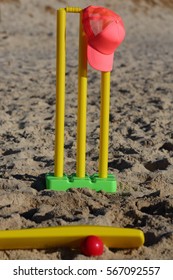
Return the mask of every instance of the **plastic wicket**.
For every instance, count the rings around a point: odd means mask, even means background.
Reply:
[[[48,174],[46,178],[47,184],[47,188],[58,190],[66,190],[73,187],[78,188],[87,187],[98,191],[103,190],[109,192],[116,192],[116,181],[113,175],[108,173],[108,153],[109,131],[109,114],[110,92],[110,72],[101,72],[101,101],[100,124],[100,145],[98,174],[94,174],[91,176],[86,175],[86,126],[87,104],[87,40],[82,27],[81,16],[81,8],[75,7],[68,7],[57,10],[57,30],[56,73],[56,110],[55,133],[55,161],[54,174]],[[79,32],[79,36],[78,87],[78,102],[77,125],[77,141],[76,164],[76,174],[72,174],[68,177],[64,172],[64,132],[65,110],[65,85],[66,51],[66,13],[80,13]]]

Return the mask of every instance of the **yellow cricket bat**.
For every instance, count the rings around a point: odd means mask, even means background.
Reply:
[[[43,228],[34,228],[14,230],[0,230],[0,250],[23,249],[42,249],[62,247],[68,247],[75,248],[80,247],[82,241],[88,236],[94,235],[99,237],[105,245],[109,248],[138,248],[144,244],[144,235],[142,231],[138,229],[124,228],[119,228],[108,226],[79,225],[70,225],[66,226],[62,226]]]

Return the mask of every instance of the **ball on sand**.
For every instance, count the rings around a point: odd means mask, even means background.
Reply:
[[[99,237],[95,236],[89,236],[85,238],[81,245],[80,250],[81,248],[81,253],[85,255],[86,256],[97,256],[102,255],[104,247],[102,240]]]

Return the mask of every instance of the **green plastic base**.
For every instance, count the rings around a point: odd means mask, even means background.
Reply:
[[[82,178],[76,177],[76,173],[69,176],[65,175],[63,177],[59,177],[53,176],[55,175],[51,173],[46,175],[46,188],[52,190],[61,191],[65,191],[71,188],[88,188],[97,191],[103,191],[111,193],[115,193],[116,191],[117,186],[117,182],[113,174],[108,174],[108,178],[99,178],[98,174],[94,174],[91,176],[86,175],[85,178]]]

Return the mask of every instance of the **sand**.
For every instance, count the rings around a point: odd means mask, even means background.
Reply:
[[[68,249],[38,250],[12,250],[0,251],[0,260],[27,259],[169,259],[173,259],[173,124],[172,116],[173,106],[173,8],[172,1],[124,1],[95,1],[94,5],[102,5],[115,11],[122,16],[126,29],[126,39],[116,52],[111,80],[110,132],[109,153],[109,172],[114,174],[118,180],[118,188],[117,193],[113,194],[92,191],[87,189],[72,189],[66,192],[59,192],[47,190],[45,186],[45,174],[54,170],[54,144],[55,92],[56,75],[55,62],[56,9],[70,5],[84,7],[92,3],[93,1],[16,0],[0,0],[0,189],[0,230],[86,224],[138,228],[144,231],[145,237],[145,244],[141,248],[133,250],[118,250],[105,248],[102,256],[95,258],[88,258],[76,251]],[[65,143],[65,171],[68,175],[75,171],[76,165],[77,78],[78,54],[78,15],[69,15],[67,22],[67,45]],[[100,73],[89,67],[88,80],[87,143],[87,173],[92,174],[98,171],[100,99]]]

